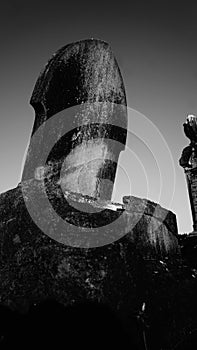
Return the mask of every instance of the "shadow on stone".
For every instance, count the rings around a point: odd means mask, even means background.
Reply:
[[[2,307],[0,308],[1,316],[1,320],[0,343],[1,349],[8,349],[15,348],[26,349],[33,346],[47,348],[56,348],[60,346],[65,349],[69,348],[76,349],[82,348],[89,349],[100,349],[105,348],[109,349],[117,346],[123,349],[144,349],[135,344],[136,338],[135,334],[131,338],[132,330],[129,336],[123,328],[120,320],[108,306],[95,303],[85,303],[72,306],[66,307],[54,301],[50,300],[42,303],[36,306],[31,307],[27,314],[21,314],[14,312]]]

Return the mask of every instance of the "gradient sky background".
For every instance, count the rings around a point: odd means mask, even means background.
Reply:
[[[189,143],[184,135],[182,125],[188,113],[197,114],[197,22],[195,2],[151,1],[126,1],[114,2],[108,1],[82,1],[78,3],[73,1],[1,1],[0,8],[0,42],[1,46],[0,83],[0,152],[1,170],[0,193],[16,186],[20,180],[24,155],[28,144],[34,118],[34,113],[29,101],[36,80],[40,71],[53,53],[62,46],[68,43],[91,37],[102,39],[110,43],[117,59],[123,76],[127,93],[128,106],[139,112],[132,112],[135,119],[138,115],[144,132],[146,122],[142,115],[146,116],[152,125],[152,135],[159,135],[154,126],[161,132],[166,141],[174,160],[176,183],[174,197],[171,202],[173,187],[172,172],[169,168],[170,160],[167,156],[168,152],[166,147],[163,157],[162,141],[155,138],[153,144],[156,150],[151,153],[149,145],[144,145],[143,136],[128,135],[128,148],[120,159],[120,168],[117,175],[114,197],[118,201],[123,195],[130,194],[151,199],[170,209],[176,213],[180,233],[192,231],[192,222],[186,184],[183,170],[177,163],[183,148]],[[155,162],[160,162],[161,177],[163,182],[163,194],[157,199],[160,188],[158,167]],[[131,116],[129,122],[129,128],[133,129]],[[146,178],[148,179],[149,191],[147,193],[147,186]]]

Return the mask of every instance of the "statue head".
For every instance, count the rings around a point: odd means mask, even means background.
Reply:
[[[35,120],[28,152],[23,174],[23,181],[35,177],[41,179],[46,176],[64,191],[70,191],[97,198],[111,199],[117,164],[120,152],[125,148],[127,132],[127,118],[126,95],[123,80],[116,60],[109,45],[105,41],[89,39],[66,45],[54,54],[41,73],[36,83],[30,102],[35,111]]]
[[[191,114],[187,116],[186,121],[183,125],[184,126],[184,130],[185,134],[190,140],[191,142],[196,143],[197,141],[197,117],[194,115]]]

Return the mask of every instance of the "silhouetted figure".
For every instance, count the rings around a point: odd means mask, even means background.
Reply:
[[[192,166],[190,162],[190,159],[192,155],[192,144],[190,144],[190,145],[184,148],[182,152],[181,157],[179,160],[179,164],[184,168],[191,168]]]
[[[197,132],[196,117],[192,115],[188,115],[185,123],[183,124],[184,130],[185,135],[190,139],[190,143],[189,146],[185,147],[182,152],[181,158],[179,160],[179,164],[184,168],[192,168],[191,160],[192,154],[194,157],[197,156]]]

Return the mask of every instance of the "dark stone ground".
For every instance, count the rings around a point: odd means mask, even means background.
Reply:
[[[172,251],[166,252],[165,247],[158,244],[151,246],[147,239],[147,229],[153,206],[150,201],[144,210],[145,200],[138,200],[138,210],[143,208],[143,215],[135,227],[129,232],[118,240],[102,247],[88,249],[70,247],[57,242],[41,232],[31,218],[25,206],[20,187],[0,195],[0,247],[1,251],[0,260],[0,322],[1,348],[6,349],[18,345],[23,349],[31,345],[56,346],[62,341],[67,349],[70,342],[73,349],[84,346],[88,348],[112,347],[116,344],[123,349],[135,349],[162,350],[174,349],[177,343],[181,342],[176,349],[191,349],[188,344],[195,341],[197,346],[197,336],[195,332],[197,328],[197,267],[195,261],[194,244],[190,249],[193,253],[193,259],[188,259],[191,255],[183,238],[180,242],[182,253],[175,249],[177,238],[175,215],[169,213],[161,231],[166,227],[172,227],[173,234],[168,231],[171,238]],[[128,215],[137,215],[137,200],[132,200],[133,213],[128,206],[122,220],[128,223]],[[105,215],[117,215],[110,211],[105,211]],[[157,216],[162,215],[164,209],[160,208]]]

